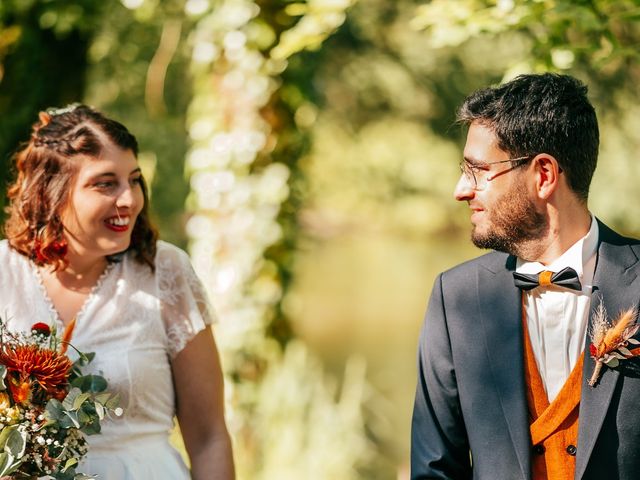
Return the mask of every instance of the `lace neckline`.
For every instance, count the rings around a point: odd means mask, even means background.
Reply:
[[[75,315],[76,325],[79,324],[85,312],[101,288],[107,277],[116,265],[116,262],[109,262],[89,292],[80,308]],[[59,313],[49,295],[44,284],[43,278],[39,269],[33,262],[29,261],[29,265],[32,272],[35,277],[44,301],[50,313],[52,319],[57,323],[59,327],[64,327],[66,326],[60,317]]]

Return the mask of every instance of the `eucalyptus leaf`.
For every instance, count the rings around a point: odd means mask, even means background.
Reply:
[[[24,454],[26,446],[27,440],[27,434],[16,429],[11,431],[8,437],[4,448],[6,452],[10,453],[14,457],[20,459]]]
[[[65,429],[73,428],[77,428],[73,420],[68,416],[66,412],[64,412],[64,414],[62,418],[58,421],[60,428]]]
[[[632,356],[631,352],[626,348],[624,347],[619,347],[619,349],[617,350],[621,351],[619,352],[626,356]]]
[[[13,425],[3,428],[0,432],[0,449],[4,450],[9,438],[11,435],[13,431],[17,430],[17,425]]]
[[[95,409],[98,416],[100,420],[103,420],[105,415],[105,409],[103,405],[97,401],[94,404]]]
[[[104,405],[107,409],[111,410],[115,410],[119,405],[120,401],[120,395],[121,394],[117,393],[111,397]]]
[[[74,406],[75,399],[80,395],[83,393],[80,389],[81,388],[73,387],[69,392],[63,401],[62,404],[65,410],[74,410],[73,406]]]
[[[65,411],[65,415],[71,420],[73,424],[76,428],[80,428],[80,423],[78,419],[78,412],[76,411]]]
[[[107,383],[103,376],[96,375],[88,375],[84,376],[81,376],[73,380],[71,384],[74,387],[80,388],[82,392],[91,392],[96,393],[103,392],[107,387]]]
[[[93,418],[97,417],[97,413],[94,405],[95,401],[96,400],[92,397],[89,401],[84,402],[81,408],[82,410]]]
[[[47,404],[45,410],[44,416],[47,421],[47,424],[58,422],[64,415],[64,409],[62,403],[56,399],[51,399]]]
[[[61,471],[64,473],[65,472],[72,467],[74,467],[78,464],[78,460],[75,458],[69,458],[66,462],[64,466]]]
[[[90,393],[85,392],[79,395],[74,399],[73,406],[72,410],[79,410],[82,405],[85,401],[91,397]]]
[[[81,426],[87,425],[87,424],[91,423],[92,417],[88,414],[83,409],[79,409],[77,412],[78,423],[79,422]]]
[[[95,352],[84,353],[78,351],[79,355],[78,359],[72,364],[74,368],[79,370],[80,367],[83,367],[88,365],[95,357]]]
[[[101,431],[101,426],[99,422],[98,421],[94,421],[94,422],[84,425],[81,429],[81,430],[84,434],[89,435],[99,434]]]
[[[106,402],[111,398],[112,394],[108,392],[104,392],[106,393],[101,393],[97,394],[94,398],[95,402],[99,403],[106,406]]]
[[[612,358],[604,363],[611,368],[615,368],[619,366],[619,360],[616,358]]]
[[[635,345],[640,345],[640,341],[637,341],[639,340],[633,338],[629,338],[627,341],[632,344]]]
[[[71,468],[65,471],[61,470],[57,472],[57,473],[53,475],[53,478],[57,480],[74,480],[76,477],[76,473],[74,468]]]
[[[7,471],[10,466],[12,462],[12,460],[11,455],[5,452],[1,452],[3,453],[0,453],[0,476],[8,475],[9,472]]]
[[[89,352],[87,353],[83,353],[81,357],[83,362],[84,362],[83,365],[84,366],[88,365],[95,357],[96,353],[94,352]]]
[[[0,455],[0,476],[5,476],[9,475],[14,472],[18,469],[22,462],[21,460],[17,459],[10,454],[11,453],[3,452]]]

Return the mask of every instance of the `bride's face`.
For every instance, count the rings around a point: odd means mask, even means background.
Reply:
[[[61,218],[70,252],[85,256],[101,257],[124,251],[129,247],[134,226],[144,202],[141,173],[132,150],[124,150],[108,142],[99,158],[81,158],[79,167],[72,184],[68,202],[61,212]]]

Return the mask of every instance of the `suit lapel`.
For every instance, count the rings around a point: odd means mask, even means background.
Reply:
[[[592,323],[595,309],[602,302],[610,319],[616,316],[622,311],[637,306],[640,287],[640,279],[638,275],[638,259],[631,247],[607,227],[600,224],[600,242],[594,280],[594,288],[591,301],[591,313],[589,321],[589,331]],[[608,409],[614,390],[619,378],[619,371],[603,367],[599,383],[594,387],[590,387],[587,382],[592,374],[595,364],[589,353],[590,339],[588,333],[585,342],[584,360],[579,421],[579,442],[577,454],[575,478],[580,479],[584,473]]]
[[[523,370],[523,342],[521,293],[514,285],[512,274],[515,264],[515,258],[502,255],[486,257],[493,259],[479,266],[477,283],[478,301],[478,310],[493,379],[500,398],[500,403],[524,478],[530,479],[530,444]]]

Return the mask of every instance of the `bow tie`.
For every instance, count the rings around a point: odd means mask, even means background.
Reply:
[[[574,290],[581,291],[582,287],[576,271],[570,267],[567,267],[556,273],[548,271],[543,271],[538,274],[526,274],[513,271],[514,285],[524,291],[528,291],[539,286],[547,286],[553,284]]]

